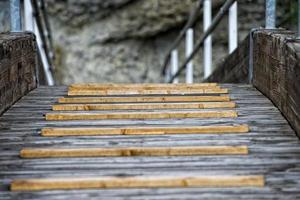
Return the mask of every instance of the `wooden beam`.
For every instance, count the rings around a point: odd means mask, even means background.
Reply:
[[[203,155],[243,155],[248,154],[248,150],[247,146],[190,146],[186,147],[135,147],[113,148],[68,148],[64,149],[56,148],[25,148],[20,151],[20,156],[23,158],[47,158],[70,157],[100,157],[123,156],[180,156]]]
[[[143,176],[125,177],[104,177],[82,178],[51,178],[29,179],[19,179],[12,181],[10,188],[13,191],[28,191],[51,190],[85,189],[91,189],[124,188],[157,188],[161,187],[165,188],[180,187],[262,187],[265,185],[264,176],[238,176],[195,176],[191,177],[187,176],[157,176],[147,177]]]
[[[230,97],[228,95],[225,95],[221,96],[151,96],[137,97],[139,96],[131,97],[73,97],[67,98],[63,97],[58,99],[59,104],[60,103],[120,103],[125,102],[157,102],[217,102],[230,101]]]
[[[216,134],[235,133],[245,133],[249,131],[248,125],[241,125],[237,126],[192,126],[186,127],[182,126],[174,127],[136,127],[114,128],[46,128],[42,129],[41,134],[43,136],[78,136],[101,135],[147,135],[170,134],[203,134],[212,133]]]
[[[149,89],[153,90],[158,89],[156,90],[171,89],[191,89],[200,88],[219,87],[216,83],[203,83],[187,84],[183,83],[173,84],[159,84],[153,83],[155,84],[150,83],[130,84],[118,84],[110,83],[106,84],[92,83],[89,83],[85,84],[73,84],[69,86],[69,89],[73,89],[94,90],[98,90],[117,89],[117,90],[124,89],[138,89],[149,90]]]
[[[69,96],[94,96],[119,95],[155,95],[153,94],[160,95],[168,95],[166,94],[172,95],[177,94],[175,95],[195,94],[226,94],[228,93],[228,89],[211,88],[209,89],[174,89],[156,90],[152,90],[132,89],[124,89],[104,90],[69,90],[68,93]]]
[[[238,115],[236,111],[228,110],[223,111],[185,111],[163,112],[159,111],[153,112],[132,112],[98,113],[47,113],[45,117],[47,121],[48,120],[91,120],[114,119],[153,119],[176,118],[210,118],[233,117],[237,117]]]
[[[232,102],[204,102],[202,103],[155,103],[127,104],[57,104],[52,106],[52,110],[59,111],[73,111],[80,110],[78,111],[99,110],[139,110],[160,109],[199,109],[220,108],[234,108],[236,103]]]

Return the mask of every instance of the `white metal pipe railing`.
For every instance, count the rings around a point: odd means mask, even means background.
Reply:
[[[186,65],[192,60],[200,48],[203,46],[205,39],[207,39],[215,29],[217,27],[221,20],[229,10],[232,5],[235,1],[236,0],[226,0],[226,1],[220,9],[216,16],[214,18],[211,24],[208,28],[203,34],[200,38],[195,44],[194,48],[192,52],[184,61],[180,66],[178,70],[175,74],[173,74],[169,81],[170,83],[177,77],[178,77],[181,72],[186,69]]]
[[[238,44],[238,14],[237,1],[233,3],[229,10],[229,21],[228,26],[229,48],[229,53],[231,53],[237,48]]]
[[[203,56],[204,74],[204,78],[206,78],[211,74],[212,70],[212,41],[211,34],[205,39],[204,44]],[[203,31],[206,32],[208,28],[209,28],[211,24],[211,20],[212,16],[211,11],[212,9],[211,0],[204,0],[203,7]]]
[[[47,35],[49,33],[41,27],[42,25],[41,21],[39,21],[41,16],[37,15],[39,7],[34,8],[34,4],[43,3],[45,2],[27,0],[23,0],[23,8],[21,5],[19,0],[10,0],[11,31],[15,32],[18,31],[30,31],[34,33],[36,37],[36,39],[38,50],[42,63],[45,74],[46,80],[48,85],[53,85],[54,81],[51,70],[51,60],[49,60],[51,54],[53,54],[52,50],[49,51],[47,42],[45,38],[45,31]],[[49,25],[48,22],[44,22],[45,24]],[[23,13],[23,20],[21,14]],[[22,8],[24,12],[21,12]],[[23,30],[22,27],[22,22],[23,24]]]
[[[21,25],[21,15],[20,4],[20,0],[10,0],[10,19],[11,31],[16,32],[20,32],[22,30]]]
[[[186,33],[186,40],[185,45],[186,43],[185,49],[186,57],[187,57],[191,54],[193,50],[194,38],[194,30],[191,28],[189,28]],[[186,73],[186,83],[193,83],[193,62],[192,60],[187,64]]]
[[[266,0],[265,7],[265,28],[270,29],[274,29],[276,26],[276,0]]]
[[[215,17],[211,21],[211,0],[199,0],[196,6],[198,9],[193,11],[193,20],[188,19],[194,23],[197,15],[196,12],[198,10],[203,6],[203,25],[204,33],[200,38],[193,46],[193,50],[191,52],[187,50],[187,46],[192,46],[191,44],[186,44],[186,58],[183,62],[179,67],[178,71],[174,74],[173,70],[170,78],[168,82],[172,82],[182,71],[186,70],[186,82],[191,82],[189,78],[194,76],[190,74],[192,71],[189,67],[189,65],[196,54],[201,47],[204,46],[203,64],[204,66],[204,78],[206,78],[211,74],[212,70],[212,47],[211,34],[215,29],[227,12],[229,13],[229,19],[228,24],[229,28],[228,37],[228,49],[230,54],[237,48],[238,42],[238,0],[226,0]],[[276,28],[276,0],[265,0],[265,27],[268,29],[272,29]],[[178,46],[181,40],[183,33],[186,33],[186,43],[189,42],[188,38],[187,27],[192,29],[192,26],[185,26],[185,28],[181,31],[179,36],[176,41],[172,46],[167,55],[163,67],[163,72],[167,71],[166,65],[171,57],[170,52]],[[298,0],[298,31],[297,38],[300,39],[300,0]],[[176,63],[176,68],[178,67]]]
[[[178,70],[178,50],[176,49],[172,51],[171,54],[171,75],[173,76]],[[176,79],[173,79],[173,83],[177,83],[179,82],[178,78],[174,78]]]
[[[54,86],[54,80],[52,74],[50,70],[50,66],[46,56],[46,54],[43,47],[43,44],[40,33],[38,30],[37,24],[35,20],[34,21],[34,34],[36,35],[36,39],[38,48],[41,58],[42,63],[43,65],[43,69],[45,73],[45,77],[48,85],[52,86],[53,84]]]
[[[24,29],[25,31],[29,31],[34,32],[34,27],[33,14],[33,10],[32,5],[30,0],[24,0]]]

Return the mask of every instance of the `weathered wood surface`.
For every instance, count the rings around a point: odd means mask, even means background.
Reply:
[[[128,96],[122,97],[63,97],[58,99],[58,103],[122,103],[129,102],[133,103],[148,102],[210,102],[208,101],[215,102],[223,102],[230,101],[230,99],[228,95],[223,95],[221,96],[141,96],[143,97],[136,96],[132,97]]]
[[[48,158],[71,157],[105,157],[128,156],[180,156],[203,155],[239,155],[248,154],[248,150],[247,146],[191,146],[186,146],[182,147],[136,147],[114,148],[52,148],[25,148],[21,149],[20,153],[20,157],[25,158]]]
[[[36,64],[36,42],[34,38],[33,34],[27,33],[0,33],[0,115],[14,103],[23,96],[33,89],[37,87]]]
[[[41,130],[41,136],[72,136],[79,135],[77,136],[100,135],[149,135],[172,134],[205,134],[209,133],[213,134],[238,133],[245,133],[249,132],[249,125],[239,125],[237,126],[195,126],[189,127],[191,126],[183,127],[185,126],[169,127],[133,127],[111,128],[45,128]]]
[[[171,187],[175,188],[186,187],[264,187],[264,176],[205,176],[197,177],[122,177],[124,178],[116,177],[86,178],[53,179],[39,179],[19,180],[13,181],[11,189],[14,191],[23,191],[63,189],[73,189],[106,188],[153,188],[162,187],[166,188]]]
[[[103,113],[91,112],[76,113],[72,112],[64,113],[47,113],[45,117],[46,120],[62,120],[60,121],[69,120],[94,120],[117,119],[155,119],[178,118],[215,118],[232,117],[236,117],[238,116],[237,112],[232,110],[222,111],[223,110],[217,111],[207,111],[159,111],[137,112],[107,112]]]
[[[132,84],[118,84],[110,83],[106,84],[92,83],[83,83],[81,84],[73,84],[69,86],[68,90],[130,90],[135,89],[144,90],[164,90],[168,89],[181,90],[198,89],[217,88],[221,88],[216,84],[218,83],[203,83],[187,84],[183,83],[169,84],[150,83]]]
[[[58,98],[66,95],[67,87],[41,87],[31,92],[10,108],[0,119],[0,199],[95,199],[277,199],[296,199],[300,197],[300,143],[287,121],[267,98],[251,86],[245,85],[220,85],[224,88],[229,88],[230,99],[236,103],[236,110],[240,116],[236,118],[212,118],[206,119],[194,118],[131,120],[124,119],[116,120],[98,120],[46,121],[44,114],[51,112],[52,105],[56,103]],[[63,190],[28,192],[9,192],[9,185],[14,179],[41,178],[73,178],[78,176],[83,177],[115,176],[119,177],[130,176],[201,176],[265,175],[265,187],[257,188],[253,187],[241,188],[174,188],[105,189],[89,190]],[[127,157],[59,158],[27,159],[21,159],[18,154],[22,148],[55,148],[120,147],[199,146],[214,146],[231,146],[246,145],[249,149],[249,155],[233,155],[229,156],[219,155],[195,156]],[[39,134],[42,128],[80,127],[93,128],[113,128],[133,126],[154,127],[191,126],[240,125],[249,124],[250,133],[217,134],[174,134],[152,135],[109,135],[87,136],[43,137]],[[216,109],[203,109],[207,111]]]
[[[300,44],[299,40],[296,40],[297,34],[293,32],[281,29],[273,30],[268,30],[258,29],[252,33],[253,37],[252,42],[252,48],[250,48],[250,42],[251,34],[246,38],[232,54],[228,56],[224,62],[213,73],[206,81],[225,83],[248,83],[249,81],[248,74],[253,74],[252,80],[253,85],[258,89],[275,104],[287,119],[299,136],[300,138],[300,63]]]
[[[196,103],[190,102],[188,103],[149,103],[141,104],[143,103],[135,104],[137,103],[119,104],[62,104],[57,104],[52,106],[52,110],[61,111],[74,111],[79,110],[83,111],[96,110],[141,110],[162,109],[195,109],[216,108],[234,108],[236,103],[232,102],[212,102]]]
[[[272,100],[272,101],[279,109],[288,120],[300,138],[300,63],[300,42],[295,39],[296,35],[291,33],[292,32],[287,33],[260,31],[254,33],[254,43],[253,58],[254,62],[253,75],[253,85],[259,89],[262,93]]]
[[[132,89],[128,90],[124,89],[117,89],[97,90],[78,90],[76,89],[68,90],[68,95],[71,96],[102,96],[109,95],[107,96],[114,95],[165,95],[174,95],[199,94],[227,94],[229,90],[222,88],[218,88],[212,87],[214,88],[210,88],[184,89],[166,89],[162,90],[152,89],[147,90],[139,89]]]

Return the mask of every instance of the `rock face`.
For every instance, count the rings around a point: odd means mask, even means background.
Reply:
[[[51,0],[47,0],[48,6],[54,37],[57,57],[56,62],[56,77],[59,84],[69,84],[75,82],[162,82],[163,78],[160,74],[162,63],[167,50],[188,18],[190,9],[195,5],[195,0],[103,0],[99,1],[95,0],[71,0],[67,1]],[[240,39],[244,38],[251,28],[261,26],[263,23],[264,0],[254,0],[252,1],[244,1],[239,4]],[[227,53],[226,41],[227,35],[227,19],[224,19],[213,36],[214,46],[214,64],[219,62]],[[202,75],[202,60],[201,51],[195,59],[195,80],[200,82]],[[195,39],[200,37],[202,30],[202,18],[199,18],[199,22],[195,30]],[[214,14],[217,12],[223,1],[213,1]],[[181,57],[184,58],[184,44],[181,44],[179,51]]]

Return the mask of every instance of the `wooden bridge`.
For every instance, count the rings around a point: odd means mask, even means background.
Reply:
[[[95,198],[132,199],[266,199],[300,199],[300,142],[297,136],[299,132],[299,84],[298,43],[285,41],[286,33],[257,32],[254,36],[254,46],[262,51],[254,51],[253,84],[239,83],[158,84],[76,84],[69,86],[37,86],[37,78],[34,42],[30,34],[1,35],[4,41],[0,47],[1,57],[1,111],[5,111],[0,118],[0,199],[91,199]],[[248,73],[243,63],[249,58],[246,42],[224,63],[227,63],[210,77],[209,81],[232,82],[242,78]],[[220,79],[220,71],[227,76]],[[289,51],[295,53],[284,56]]]

